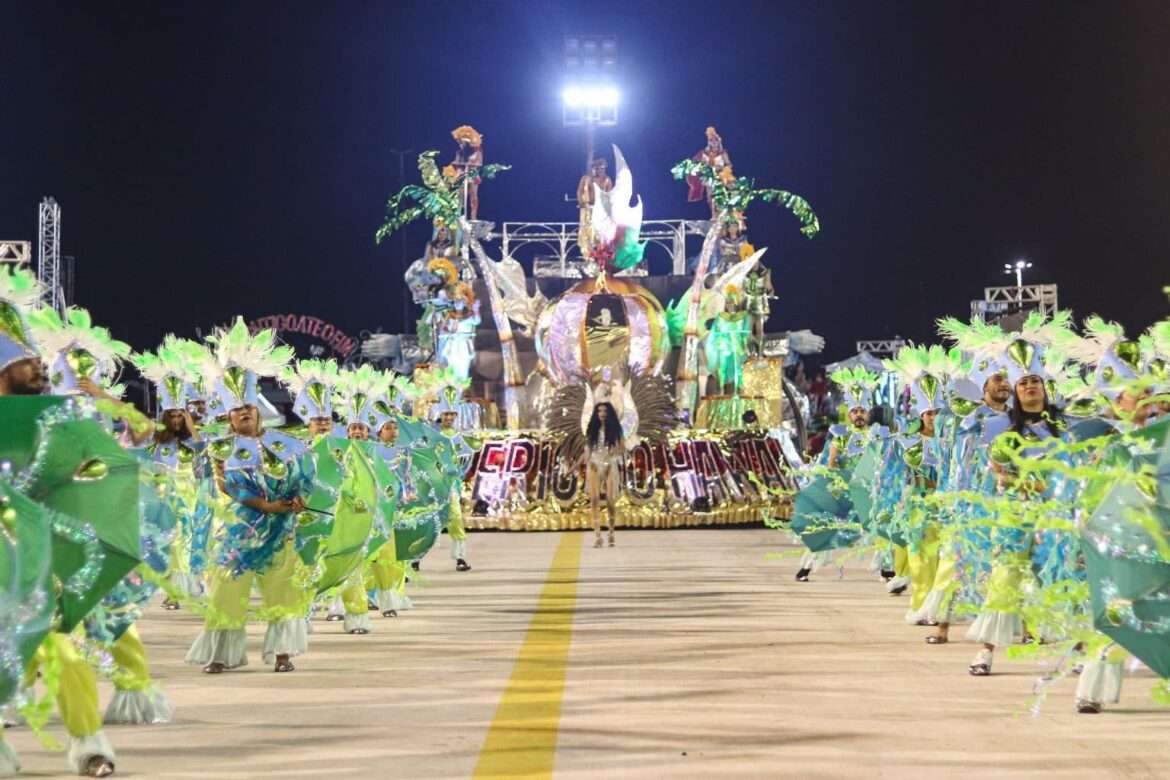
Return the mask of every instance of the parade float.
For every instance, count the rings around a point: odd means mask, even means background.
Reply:
[[[501,227],[471,218],[479,185],[511,167],[483,164],[482,137],[466,126],[452,133],[461,141],[479,139],[471,165],[462,146],[453,164],[440,168],[434,150],[418,156],[421,185],[407,185],[389,201],[387,222],[376,232],[379,242],[416,219],[428,219],[433,229],[424,254],[407,268],[405,281],[421,310],[412,344],[413,415],[426,421],[436,386],[467,388],[459,404],[460,426],[475,447],[465,461],[464,506],[469,528],[550,531],[589,526],[584,474],[564,467],[569,440],[586,422],[596,394],[607,392],[619,410],[626,444],[618,518],[621,526],[654,528],[755,523],[789,516],[808,408],[783,371],[799,354],[820,351],[824,342],[806,330],[774,336],[764,332],[774,288],[764,255],[747,241],[745,211],[754,201],[780,203],[796,216],[806,237],[816,236],[820,222],[805,200],[785,190],[757,189],[752,178],[734,175],[720,137],[709,128],[707,148],[670,171],[676,179],[686,179],[692,197],[708,199],[711,220],[646,223],[625,156],[614,146],[614,179],[598,157],[578,187],[581,222],[549,224],[543,232],[530,223],[506,223]],[[402,359],[404,337],[381,334],[365,340],[362,356]],[[648,246],[665,247],[670,232],[673,274],[650,275],[645,255]],[[558,258],[534,257],[530,273],[516,255],[537,243],[560,248]],[[703,239],[697,259],[688,269],[685,259],[686,234]]]

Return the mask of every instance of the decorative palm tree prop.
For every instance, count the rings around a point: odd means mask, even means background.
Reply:
[[[430,220],[442,218],[447,225],[457,226],[462,215],[462,191],[465,181],[476,178],[492,179],[500,172],[509,170],[512,166],[503,164],[490,164],[479,167],[472,167],[459,174],[451,165],[440,171],[436,162],[438,150],[430,150],[418,155],[418,165],[423,185],[406,185],[388,201],[386,222],[376,231],[375,240],[379,244],[394,232],[422,216]]]
[[[708,189],[718,212],[706,234],[693,282],[691,299],[684,333],[683,352],[679,362],[676,390],[677,409],[687,411],[693,420],[697,397],[698,346],[700,300],[704,280],[722,228],[735,223],[754,200],[771,203],[779,203],[792,212],[802,223],[801,232],[811,239],[821,230],[819,220],[806,199],[788,191],[777,189],[755,189],[753,177],[733,177],[728,167],[721,174],[708,164],[692,159],[685,159],[670,169],[674,179],[683,180],[688,176],[697,176]]]
[[[418,163],[423,185],[406,185],[387,203],[387,220],[376,232],[377,243],[419,217],[431,219],[442,218],[447,225],[460,228],[464,238],[460,243],[465,257],[469,246],[474,252],[476,260],[486,281],[492,313],[500,338],[505,377],[505,414],[509,428],[519,429],[523,404],[523,379],[509,321],[502,307],[494,280],[493,269],[468,222],[462,218],[462,191],[465,181],[476,176],[492,180],[499,172],[511,169],[511,165],[491,164],[458,173],[450,166],[440,172],[435,161],[438,152],[431,150],[418,155]]]

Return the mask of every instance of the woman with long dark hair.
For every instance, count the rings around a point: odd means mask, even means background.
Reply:
[[[611,403],[604,401],[595,405],[586,429],[584,458],[586,469],[586,486],[589,493],[592,525],[595,535],[595,547],[602,547],[602,539],[600,527],[600,493],[604,486],[609,525],[608,542],[611,547],[616,543],[614,533],[617,495],[620,488],[620,469],[624,458],[625,444],[621,426],[616,410]]]
[[[991,421],[988,428],[991,445],[990,466],[994,473],[997,493],[1022,503],[1040,500],[1050,491],[1044,480],[1019,474],[1005,451],[1014,449],[1017,457],[1030,458],[1044,451],[1044,440],[1062,437],[1062,412],[1049,399],[1044,377],[1029,372],[1017,378],[1013,386],[1013,403],[1007,417]],[[982,609],[968,632],[967,638],[983,645],[969,666],[970,675],[989,676],[996,647],[1010,644],[1024,635],[1025,629],[1020,615],[1024,585],[1031,575],[1029,563],[1033,535],[1025,528],[1000,528],[993,534],[994,552],[992,568]]]

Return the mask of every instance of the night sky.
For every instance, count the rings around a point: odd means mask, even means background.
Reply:
[[[168,330],[187,335],[241,312],[250,318],[282,312],[312,313],[351,329],[403,329],[400,244],[373,245],[386,200],[398,187],[396,149],[454,151],[449,130],[468,122],[484,133],[487,159],[515,167],[481,189],[483,219],[575,221],[575,207],[562,201],[582,172],[583,134],[560,126],[561,44],[565,33],[619,35],[623,94],[621,125],[598,136],[623,148],[650,218],[701,218],[706,204],[689,204],[668,169],[703,146],[705,126],[716,125],[740,174],[805,195],[822,218],[822,235],[807,241],[790,214],[763,203],[749,211],[752,243],[766,247],[778,290],[771,330],[809,327],[829,339],[827,357],[850,355],[856,338],[931,338],[937,315],[964,315],[986,285],[1006,284],[1001,265],[1023,255],[1036,264],[1028,279],[1059,284],[1062,306],[1117,319],[1136,332],[1170,311],[1161,289],[1170,279],[1170,2],[1020,2],[506,3],[0,2],[0,238],[35,240],[37,202],[54,195],[63,208],[63,253],[77,256],[77,302],[137,349],[152,347]],[[417,225],[409,234],[409,257],[421,255],[428,229]],[[412,154],[406,175],[417,178]]]

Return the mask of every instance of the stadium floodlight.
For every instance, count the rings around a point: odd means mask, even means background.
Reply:
[[[620,101],[620,92],[615,86],[579,86],[573,85],[565,88],[562,92],[562,99],[566,108],[583,112],[585,121],[589,121],[592,116],[592,121],[600,122],[604,110],[616,108]]]
[[[1015,274],[1018,288],[1023,286],[1022,278],[1024,270],[1032,268],[1033,264],[1025,259],[1021,258],[1012,263],[1004,263],[1004,272],[1010,275]]]

